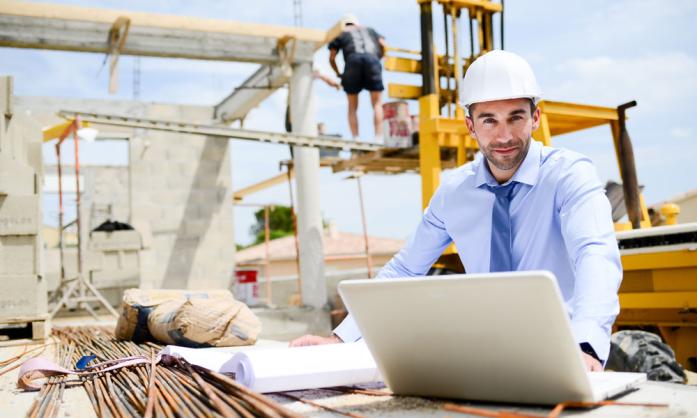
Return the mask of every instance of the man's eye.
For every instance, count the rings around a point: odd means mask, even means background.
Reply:
[[[495,120],[491,118],[488,118],[483,121],[484,124],[494,124],[495,122]]]

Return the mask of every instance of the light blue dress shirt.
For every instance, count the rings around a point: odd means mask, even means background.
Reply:
[[[611,328],[619,309],[617,292],[622,278],[622,267],[611,215],[611,208],[592,161],[586,157],[571,151],[546,147],[532,139],[527,155],[511,180],[519,183],[510,204],[510,216],[512,227],[512,263],[514,271],[549,270],[556,276],[577,343],[588,342],[600,358],[606,360],[609,354]],[[453,240],[467,273],[489,273],[492,220],[492,212],[495,196],[487,186],[498,185],[480,152],[473,162],[463,165],[446,176],[432,198],[415,233],[403,248],[379,271],[378,278],[423,276]],[[350,315],[333,332],[346,343],[360,338],[360,331]]]

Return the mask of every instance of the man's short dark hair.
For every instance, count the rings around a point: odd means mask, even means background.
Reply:
[[[537,108],[537,106],[534,101],[535,100],[529,99],[528,98],[530,106],[531,116],[533,115]],[[467,117],[471,119],[474,112],[474,108],[476,104],[477,103],[472,103],[474,104],[469,105],[468,115]]]

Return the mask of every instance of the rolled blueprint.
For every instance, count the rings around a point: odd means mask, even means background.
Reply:
[[[233,372],[232,359],[235,353],[217,348],[190,348],[172,345],[168,345],[159,353],[173,356],[180,357],[187,361],[188,363],[221,373],[229,373]]]
[[[376,382],[383,380],[366,345],[362,342],[334,344],[290,348],[286,346],[276,348],[248,347],[235,350],[219,348],[189,348],[169,345],[161,353],[180,357],[193,364],[222,373],[233,373],[237,381],[255,391],[264,393],[308,389]]]
[[[236,380],[255,391],[264,393],[319,388],[381,381],[382,379],[375,363],[366,345],[362,342],[259,350],[248,350],[234,354],[230,364]]]

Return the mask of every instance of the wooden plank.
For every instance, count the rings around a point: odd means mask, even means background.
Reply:
[[[49,337],[51,326],[50,320],[46,314],[41,316],[21,317],[12,317],[0,318],[0,337],[5,337],[0,342],[0,346],[15,345],[19,343],[25,343],[33,341],[43,341]],[[24,326],[16,327],[20,324],[25,324]]]
[[[233,193],[233,201],[241,201],[247,196],[265,189],[276,185],[288,181],[288,173],[283,173],[243,188]],[[293,178],[294,176],[294,171],[290,171],[290,177]]]

